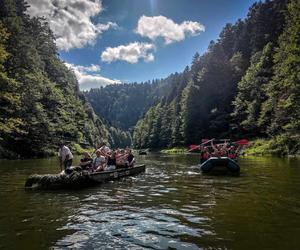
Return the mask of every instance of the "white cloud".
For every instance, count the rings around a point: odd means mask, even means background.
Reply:
[[[108,22],[107,24],[97,24],[96,26],[98,31],[102,32],[107,30],[111,28],[116,29],[119,27],[116,23],[112,22]]]
[[[197,35],[201,32],[205,32],[205,27],[201,23],[197,22],[189,21],[185,21],[180,24],[175,23],[174,21],[163,16],[152,16],[154,17],[141,16],[138,22],[138,25],[136,29],[136,33],[140,34],[141,36],[151,38],[149,39],[154,40],[159,37],[163,38],[166,44],[169,44],[175,42],[181,41],[185,39],[186,35]]]
[[[132,64],[137,63],[140,59],[144,59],[144,61],[149,62],[154,60],[154,56],[150,51],[154,50],[155,46],[153,44],[147,43],[143,43],[135,42],[127,45],[121,45],[117,47],[110,47],[106,48],[104,52],[102,52],[101,57],[102,61],[109,62],[109,63],[118,60],[122,60]]]
[[[89,66],[74,65],[74,64],[65,63],[65,64],[68,68],[73,70],[79,83],[79,86],[81,90],[88,90],[92,88],[100,88],[101,86],[105,86],[111,84],[119,84],[122,82],[119,80],[106,78],[102,76],[99,74],[100,68],[98,65],[93,64]]]
[[[28,13],[32,16],[44,16],[47,20],[56,38],[56,43],[59,49],[68,51],[69,49],[76,48],[81,48],[87,45],[94,44],[98,35],[111,28],[117,28],[117,23],[109,22],[106,24],[96,24],[92,23],[91,18],[97,15],[103,10],[101,0],[31,0],[27,0],[30,6]]]
[[[65,65],[72,65],[72,68],[77,70],[81,72],[87,73],[88,72],[99,72],[101,70],[99,65],[91,64],[90,66],[74,65],[65,63],[67,64]]]

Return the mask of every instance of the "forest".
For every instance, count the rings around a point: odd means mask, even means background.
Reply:
[[[31,17],[26,13],[27,5],[25,1],[1,0],[0,6],[0,158],[39,157],[50,155],[56,151],[58,142],[62,140],[69,141],[74,148],[92,147],[103,141],[117,147],[131,144],[137,148],[159,148],[185,146],[201,142],[201,138],[231,138],[266,139],[272,152],[283,154],[299,154],[300,145],[300,0],[269,0],[253,4],[244,20],[239,19],[235,24],[226,24],[216,41],[211,41],[205,53],[201,55],[196,52],[190,65],[185,68],[183,72],[175,73],[164,79],[156,79],[148,82],[112,85],[84,92],[80,91],[74,72],[67,68],[60,58],[55,42],[55,38],[45,19],[41,18]]]
[[[0,158],[35,157],[41,157],[50,155],[56,152],[58,143],[63,140],[70,143],[74,149],[84,147],[92,147],[101,142],[107,142],[112,145],[129,144],[131,139],[129,134],[111,126],[108,122],[100,118],[94,113],[93,109],[79,89],[77,80],[73,72],[68,69],[60,59],[53,34],[45,20],[41,18],[32,18],[26,13],[27,5],[25,1],[4,0],[0,2],[0,123]]]
[[[110,86],[85,93],[94,108],[96,113],[103,116],[115,125],[127,130],[133,130],[133,145],[138,148],[159,148],[172,147],[200,143],[202,138],[225,138],[234,139],[241,138],[256,139],[260,138],[265,139],[270,151],[277,154],[294,154],[299,153],[300,147],[300,9],[300,0],[275,0],[255,3],[249,10],[247,17],[243,20],[239,19],[235,24],[226,24],[216,41],[211,41],[206,52],[202,55],[196,52],[190,66],[187,66],[183,72],[174,74],[167,78],[140,84],[135,83],[118,86]]]

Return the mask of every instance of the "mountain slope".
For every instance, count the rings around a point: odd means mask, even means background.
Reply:
[[[185,145],[199,143],[202,138],[218,138],[222,137],[235,139],[240,137],[257,138],[264,138],[271,140],[269,144],[272,151],[285,154],[294,153],[300,149],[299,120],[299,83],[299,62],[300,58],[299,51],[300,44],[299,39],[299,0],[270,0],[253,4],[244,20],[239,20],[234,24],[226,24],[216,41],[212,41],[203,55],[196,53],[190,66],[181,73],[177,73],[153,83],[141,84],[118,85],[90,91],[87,95],[97,113],[102,115],[115,125],[129,130],[136,123],[133,133],[133,144],[139,148],[156,148]],[[155,89],[162,89],[158,95]],[[136,93],[140,97],[135,99]]]
[[[96,113],[108,121],[114,126],[118,127],[124,130],[128,130],[136,125],[137,122],[151,106],[159,101],[161,97],[165,96],[170,90],[178,73],[169,76],[167,79],[155,80],[143,83],[131,83],[127,84],[109,85],[103,88],[97,89],[92,89],[84,93],[88,100],[92,105]]]
[[[92,146],[102,141],[113,143],[113,138],[110,133],[111,129],[108,125],[96,116],[92,108],[78,88],[78,84],[74,74],[64,64],[59,58],[53,35],[46,21],[40,18],[30,18],[26,13],[26,6],[25,1],[7,0],[1,0],[0,5],[0,109],[0,157],[26,157],[45,156],[53,153],[56,149],[59,140],[69,140],[73,145],[77,143],[87,146]]]

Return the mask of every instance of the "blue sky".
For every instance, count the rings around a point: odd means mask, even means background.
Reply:
[[[72,0],[68,7],[73,8],[70,13],[75,13],[74,19],[70,20],[63,13],[59,16],[52,16],[50,9],[68,9],[62,4],[58,7],[53,0],[52,6],[47,0],[30,0],[32,15],[41,15],[41,7],[45,10],[42,14],[50,20],[50,25],[59,39],[57,41],[60,57],[66,62],[68,66],[73,68],[80,83],[86,84],[87,87],[98,86],[97,81],[108,79],[117,82],[138,82],[165,77],[172,73],[181,71],[190,64],[193,56],[196,52],[204,53],[210,41],[217,39],[219,34],[226,23],[235,23],[238,18],[245,18],[249,8],[255,1],[251,0],[102,0]],[[136,58],[126,58],[133,48],[141,54]],[[131,48],[127,47],[127,54],[123,56],[121,46],[128,46],[130,44]],[[178,34],[172,34],[172,28],[182,28]],[[165,24],[169,25],[168,29],[169,35],[165,35]],[[155,33],[158,29],[162,29],[159,34]],[[107,56],[101,56],[105,50]],[[97,80],[92,78],[92,76],[98,76]],[[85,75],[91,77],[84,80]],[[137,30],[138,23],[142,25]],[[68,29],[67,24],[73,27]],[[110,46],[111,50],[107,50]]]

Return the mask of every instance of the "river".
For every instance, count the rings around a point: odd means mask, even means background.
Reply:
[[[205,176],[201,174],[197,165],[198,156],[150,154],[146,156],[139,156],[138,161],[147,165],[146,174],[77,191],[24,191],[24,183],[27,176],[33,173],[55,173],[58,169],[56,158],[32,160],[0,161],[0,249],[6,249],[128,249],[271,249],[299,249],[300,243],[300,160],[293,158],[281,158],[246,157],[240,159],[241,177]]]

